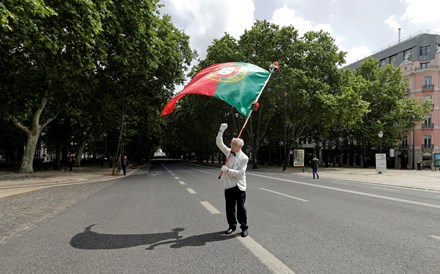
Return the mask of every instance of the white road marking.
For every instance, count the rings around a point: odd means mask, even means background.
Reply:
[[[304,202],[308,202],[308,200],[303,199],[292,196],[282,193],[267,189],[263,188],[260,188],[260,189],[270,192],[280,195],[288,197],[294,199],[299,200]]]
[[[440,209],[440,205],[426,203],[408,200],[397,198],[380,195],[378,195],[367,193],[362,192],[343,189],[332,187],[322,185],[318,185],[309,183],[301,182],[287,179],[279,178],[253,173],[246,173],[249,175],[276,180],[281,181],[298,184],[314,187],[333,190],[348,193],[371,197],[400,202],[410,204],[433,208]]]
[[[209,202],[205,201],[201,201],[200,203],[212,214],[220,214],[222,213],[218,210],[212,205]]]
[[[440,240],[440,236],[431,235],[430,237],[436,239],[436,240]]]
[[[180,181],[178,182],[182,185],[186,185],[186,183],[182,181]]]
[[[173,177],[177,180],[180,180],[180,178],[176,176],[177,177]]]
[[[399,192],[401,191],[397,189],[393,189],[385,187],[374,187],[374,186],[371,188],[377,189],[391,191]]]
[[[263,247],[249,236],[245,237],[246,238],[240,237],[237,238],[253,255],[273,273],[289,273],[294,274],[294,271],[292,270]]]
[[[187,188],[187,191],[192,194],[196,194],[196,190],[195,192],[192,188]]]
[[[330,182],[340,184],[347,185],[347,183],[343,182],[336,181],[332,181]]]

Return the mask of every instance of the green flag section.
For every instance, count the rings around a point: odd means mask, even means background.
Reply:
[[[270,76],[270,72],[255,65],[241,62],[230,62],[228,63],[215,64],[203,69],[198,73],[194,77],[184,88],[183,90],[171,99],[163,109],[161,116],[167,115],[173,112],[176,102],[184,96],[190,94],[196,94],[215,97],[224,101],[235,108],[242,115],[247,117],[251,113],[252,103],[256,102],[266,82]]]

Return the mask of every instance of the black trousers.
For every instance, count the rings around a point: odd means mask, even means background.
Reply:
[[[227,220],[230,227],[236,227],[238,221],[242,230],[248,230],[247,221],[247,211],[245,207],[246,193],[245,191],[241,191],[238,186],[232,187],[234,188],[225,189],[226,213]]]

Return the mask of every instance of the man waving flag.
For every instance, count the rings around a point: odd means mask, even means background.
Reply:
[[[215,97],[224,101],[235,108],[241,114],[246,117],[251,113],[252,107],[258,100],[259,96],[270,76],[270,72],[255,65],[241,62],[230,62],[228,63],[215,64],[203,69],[185,86],[183,90],[171,99],[163,109],[161,116],[167,115],[173,112],[176,102],[184,96],[188,94],[196,94]]]

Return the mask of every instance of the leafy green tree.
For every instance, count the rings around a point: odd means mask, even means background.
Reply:
[[[169,16],[159,17],[159,1],[133,0],[124,0],[116,2],[104,0],[83,1],[79,0],[63,2],[50,1],[7,1],[0,5],[2,39],[0,41],[1,54],[0,65],[9,69],[1,72],[0,99],[4,102],[2,110],[6,117],[27,134],[27,142],[21,168],[21,172],[32,172],[32,159],[42,130],[62,112],[75,121],[71,124],[74,135],[82,148],[86,144],[114,129],[115,125],[120,125],[121,103],[135,110],[143,103],[155,110],[154,116],[159,112],[160,103],[166,100],[174,85],[183,81],[184,72],[194,56],[189,46],[189,37],[173,26]],[[124,134],[145,134],[132,128],[127,128]],[[111,129],[102,126],[108,122],[108,117],[112,118]],[[107,87],[105,98],[98,93],[103,91],[102,86]],[[159,123],[151,123],[157,128]],[[144,98],[136,101],[131,98]],[[79,149],[76,154],[82,155]]]
[[[101,1],[44,1],[6,1],[2,7],[2,31],[0,43],[1,55],[0,64],[9,70],[2,70],[0,90],[3,114],[27,135],[27,141],[20,170],[22,172],[33,172],[32,162],[39,136],[42,131],[58,114],[66,105],[68,98],[79,96],[79,92],[77,78],[91,73],[96,55],[95,46],[97,37],[102,30],[102,20],[105,10],[105,0]]]
[[[279,141],[284,139],[284,122],[286,118],[289,146],[297,146],[296,140],[300,137],[309,137],[319,141],[324,140],[330,136],[332,128],[337,127],[341,121],[348,125],[352,125],[359,121],[366,107],[359,96],[341,84],[341,77],[338,66],[344,62],[344,53],[339,51],[330,35],[324,32],[308,32],[301,38],[293,26],[285,27],[280,27],[267,21],[257,21],[251,29],[245,31],[238,41],[226,33],[221,39],[215,40],[208,49],[206,59],[202,60],[195,71],[212,64],[233,61],[239,61],[251,63],[267,69],[275,60],[281,64],[281,69],[273,74],[264,92],[260,98],[260,109],[253,113],[243,135],[254,167],[258,167],[258,157],[261,144],[278,148]],[[188,98],[185,108],[187,113],[210,111],[216,116],[210,115],[212,121],[216,121],[217,125],[221,122],[229,122],[233,124],[237,134],[243,123],[245,118],[235,115],[234,111],[216,104],[209,104],[202,109],[195,98]],[[199,121],[194,116],[187,122],[202,125],[207,116],[202,114]],[[338,108],[339,103],[349,107],[344,110]],[[354,115],[351,111],[355,107],[361,107]],[[191,135],[200,134],[206,134],[207,130]]]
[[[353,136],[362,146],[364,154],[371,146],[379,146],[378,132],[382,130],[384,134],[383,140],[384,146],[393,147],[397,140],[401,140],[405,131],[410,128],[423,119],[424,115],[430,111],[431,107],[431,102],[420,102],[416,97],[409,97],[405,95],[406,85],[402,80],[402,76],[401,69],[390,64],[380,68],[379,60],[373,58],[369,58],[356,70],[355,75],[362,79],[362,88],[358,88],[358,93],[369,105],[369,111],[363,115],[361,123],[354,127]]]

